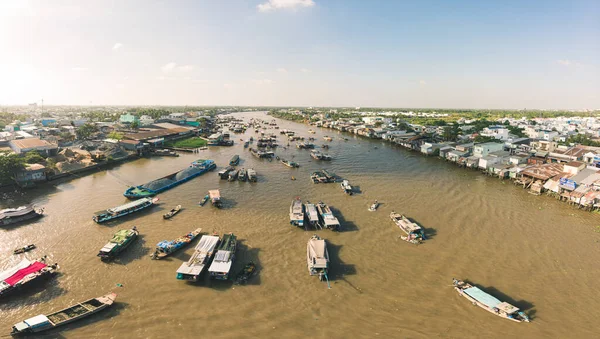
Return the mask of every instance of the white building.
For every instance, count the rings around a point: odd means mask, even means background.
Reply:
[[[370,116],[368,117],[362,117],[363,122],[367,124],[373,124],[377,123],[388,124],[392,122],[392,118],[383,117],[377,116]]]
[[[141,127],[142,126],[152,125],[154,123],[154,119],[153,119],[148,115],[142,115],[139,119]]]
[[[509,130],[499,125],[497,125],[493,126],[485,127],[481,133],[482,136],[493,137],[500,140],[506,140],[509,138],[508,133],[509,135]]]

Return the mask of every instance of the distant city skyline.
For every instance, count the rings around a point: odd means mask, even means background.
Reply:
[[[509,1],[494,3],[464,0],[449,3],[441,0],[416,2],[339,0],[165,1],[31,1],[7,0],[0,3],[0,105],[24,105],[44,99],[44,105],[295,106],[413,108],[563,109],[600,109],[600,1]]]

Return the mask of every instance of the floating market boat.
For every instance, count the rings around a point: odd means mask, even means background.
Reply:
[[[320,229],[321,227],[319,220],[318,212],[315,205],[311,203],[307,200],[305,204],[304,203],[305,214],[308,221],[309,225],[316,229]]]
[[[380,204],[379,204],[377,200],[375,200],[375,202],[370,206],[368,210],[372,212],[375,211],[376,211]]]
[[[164,240],[158,243],[155,252],[151,255],[152,259],[162,259],[186,246],[194,240],[201,232],[201,228],[197,228],[197,229],[182,236],[172,241]]]
[[[218,172],[218,176],[219,175],[221,179],[228,179],[229,177],[229,173],[235,170],[235,168],[231,166],[229,166],[224,169]]]
[[[220,190],[218,189],[214,190],[210,190],[208,191],[212,205],[215,207],[220,208],[222,203],[221,201]]]
[[[35,244],[31,244],[24,247],[16,249],[13,252],[14,255],[21,254],[32,250],[36,248]]]
[[[348,180],[343,180],[341,184],[341,187],[345,194],[352,195],[353,193],[353,188],[350,184]]]
[[[16,208],[11,208],[0,210],[0,226],[6,226],[23,222],[29,220],[41,217],[43,214],[43,208],[36,208],[35,205],[27,205]]]
[[[312,150],[311,153],[311,157],[317,160],[321,160],[328,161],[332,160],[332,158],[330,155],[326,154],[323,153],[317,150]]]
[[[217,249],[215,256],[208,270],[210,274],[210,277],[219,280],[227,280],[229,277],[229,273],[235,257],[236,248],[237,244],[237,240],[236,236],[232,233],[228,234],[225,234]]]
[[[237,178],[239,174],[239,170],[234,170],[229,173],[228,181],[235,181]]]
[[[234,155],[230,160],[229,165],[232,166],[238,165],[239,163],[240,158],[239,155]]]
[[[128,247],[136,239],[139,234],[139,232],[135,226],[131,229],[119,230],[107,244],[101,249],[97,255],[102,260],[110,260],[116,257],[120,253]]]
[[[154,180],[142,185],[128,188],[123,195],[126,197],[132,199],[155,196],[157,194],[177,186],[209,171],[217,167],[216,166],[213,160],[205,160],[202,159],[192,162],[190,166],[179,171],[158,179]]]
[[[328,229],[335,231],[340,231],[341,226],[337,218],[333,214],[329,206],[322,202],[319,202],[316,206],[319,215],[320,221],[322,227]]]
[[[257,182],[257,175],[256,171],[252,168],[251,168],[247,170],[248,181],[253,182]]]
[[[327,141],[332,141],[332,137],[326,136],[324,136],[323,139]]]
[[[157,149],[153,151],[152,154],[162,156],[168,156],[177,157],[180,155],[175,152],[167,149]]]
[[[313,172],[311,175],[311,180],[315,183],[328,183],[339,182],[340,178],[338,177],[333,173],[327,171],[323,169],[323,170]]]
[[[201,206],[204,206],[206,202],[210,199],[210,197],[207,193],[207,196],[206,194],[202,201],[199,202],[200,207]]]
[[[173,217],[176,214],[180,212],[182,207],[181,205],[177,205],[176,207],[170,210],[170,211],[163,215],[164,220],[165,219],[169,219]]]
[[[137,212],[152,206],[160,200],[157,198],[153,198],[147,197],[130,202],[126,204],[95,213],[92,219],[97,223],[100,223],[115,219],[130,214]]]
[[[317,133],[313,130],[311,129],[310,129],[309,128],[308,133],[313,134]]]
[[[324,144],[320,146],[325,149],[329,149],[329,145],[328,144]]]
[[[307,142],[301,142],[303,143],[299,143],[295,146],[299,149],[314,149],[315,145],[313,143]]]
[[[395,212],[391,212],[390,217],[399,228],[407,234],[407,236],[402,236],[401,239],[411,243],[418,244],[426,239],[425,234],[423,228],[416,223],[411,221],[405,216]]]
[[[244,148],[248,148],[249,146],[249,141],[245,141],[244,144]]]
[[[240,285],[246,284],[249,279],[254,275],[256,270],[256,266],[254,262],[248,262],[244,267],[237,275],[235,280],[235,284]]]
[[[247,179],[247,172],[245,168],[241,168],[238,174],[238,180],[242,182],[245,182]]]
[[[113,305],[117,295],[114,292],[100,297],[90,299],[77,304],[70,307],[48,315],[39,315],[20,322],[14,325],[12,329],[11,335],[27,334],[40,332],[52,329],[75,321],[91,315]]]
[[[292,201],[290,208],[290,224],[294,226],[300,227],[304,227],[304,210],[302,202],[299,198],[297,198]]]
[[[31,261],[27,259],[23,259],[19,264],[0,273],[0,297],[16,292],[21,289],[31,285],[35,282],[41,281],[54,276],[56,272],[59,268],[58,264],[46,265],[47,255],[37,260]]]
[[[218,236],[210,236],[204,235],[196,245],[194,253],[187,262],[182,264],[177,271],[177,279],[184,280],[193,281],[195,282],[199,280],[203,272],[210,262],[215,252],[215,249],[219,243],[220,239]]]
[[[288,161],[288,160],[283,159],[279,161],[286,166],[292,168],[297,168],[301,166],[297,163],[292,161]]]
[[[518,308],[506,302],[502,302],[496,298],[476,287],[464,281],[453,278],[453,285],[456,291],[475,305],[481,307],[489,312],[501,317],[507,319],[517,322],[529,322],[530,320],[528,316]]]
[[[318,275],[320,280],[322,281],[327,278],[327,274],[329,265],[329,256],[327,248],[326,241],[315,234],[309,240],[307,244],[307,257],[308,271],[311,276]]]

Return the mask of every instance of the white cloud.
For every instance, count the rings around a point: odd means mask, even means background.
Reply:
[[[277,10],[296,10],[300,8],[306,8],[314,6],[315,2],[312,0],[267,0],[267,1],[256,6],[259,12],[269,12]]]
[[[274,83],[274,81],[270,79],[256,79],[251,81],[257,85],[270,85]]]
[[[277,68],[277,69],[276,71],[280,73],[287,73],[288,71],[284,68]]]
[[[180,71],[187,72],[195,69],[195,66],[193,65],[181,65],[183,66],[179,66],[176,68]]]
[[[112,48],[113,50],[117,50],[121,48],[122,46],[123,48],[123,44],[121,43],[115,43],[113,47]]]
[[[303,68],[299,70],[303,73],[307,73],[311,71],[305,68]]]
[[[566,59],[562,60],[557,60],[558,65],[559,64],[567,67],[571,65],[573,63],[570,60]]]
[[[125,87],[125,85],[121,83],[120,84],[116,84],[115,87],[115,88],[120,89],[124,89]]]
[[[167,79],[167,78],[163,76],[159,76],[155,79],[160,80],[162,81]]]
[[[233,84],[225,83],[223,86],[224,88],[229,89],[234,87],[234,86]]]
[[[427,84],[425,80],[420,80],[419,83],[421,86],[425,86]]]
[[[125,81],[127,81],[129,78],[129,76],[124,76],[123,79]]]
[[[89,69],[86,67],[74,67],[70,70],[78,72],[86,71]]]
[[[174,62],[169,62],[161,67],[161,70],[166,73],[169,72],[170,72],[176,68],[177,64]]]

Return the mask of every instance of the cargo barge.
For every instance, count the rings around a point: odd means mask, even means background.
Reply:
[[[167,176],[154,180],[142,185],[128,188],[123,195],[130,199],[137,199],[146,197],[150,197],[179,185],[196,177],[216,168],[216,166],[213,160],[207,160],[199,159],[199,160],[192,162],[190,166],[177,172],[171,174]]]

